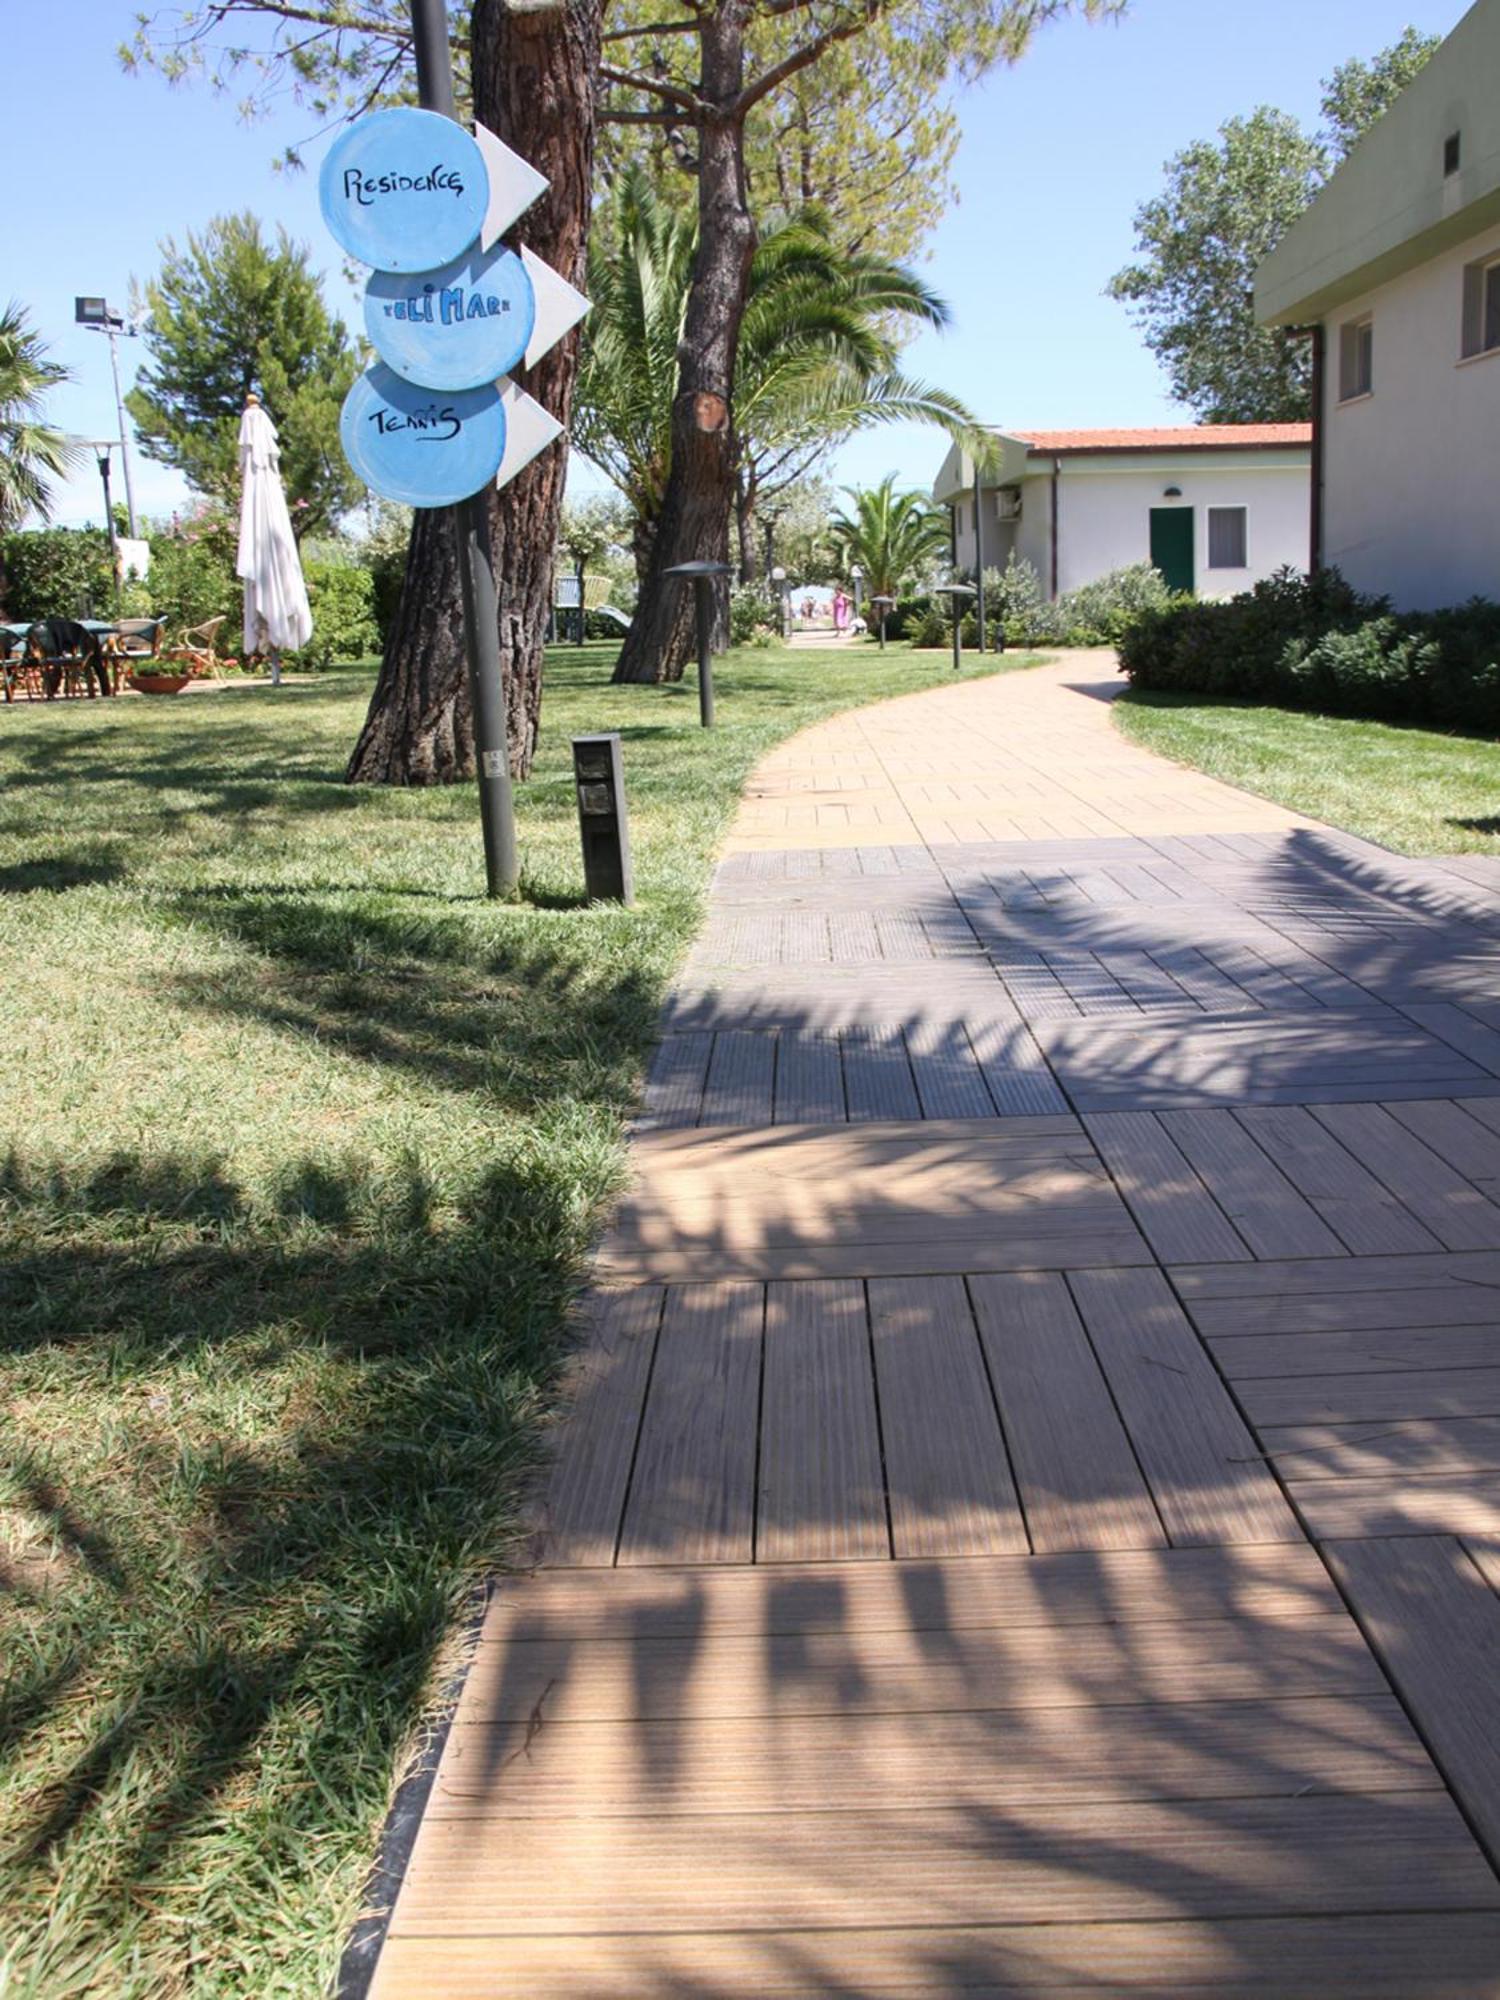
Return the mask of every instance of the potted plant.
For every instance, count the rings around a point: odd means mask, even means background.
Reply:
[[[153,663],[127,673],[127,680],[130,687],[146,695],[176,694],[190,683],[192,673],[174,670],[171,665],[164,664],[159,668]]]

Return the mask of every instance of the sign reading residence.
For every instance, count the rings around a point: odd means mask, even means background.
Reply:
[[[438,391],[406,380],[381,362],[357,379],[344,402],[340,423],[341,443],[351,466],[370,488],[389,499],[421,509],[453,505],[478,493],[495,480],[505,454],[506,422],[500,391],[494,383],[468,390]]]
[[[410,275],[384,270],[372,274],[364,299],[365,328],[376,351],[399,374],[433,389],[472,389],[497,380],[520,362],[530,342],[535,318],[535,301],[531,281],[520,257],[506,249],[481,250],[476,241],[461,257],[436,270]]]
[[[479,235],[490,203],[488,174],[477,140],[461,126],[435,112],[412,108],[389,108],[358,119],[336,141],[325,160],[320,177],[320,204],[325,221],[336,242],[351,256],[378,269],[397,272],[430,271],[459,257]]]
[[[588,300],[533,253],[496,248],[498,237],[548,186],[544,177],[480,125],[476,137],[434,111],[396,108],[357,119],[331,148],[322,167],[319,198],[327,226],[342,250],[373,267],[364,302],[365,327],[380,359],[353,384],[340,415],[341,442],[352,468],[374,492],[419,509],[454,505],[513,478],[561,434],[561,425],[508,377],[516,365],[532,366],[584,315]]]

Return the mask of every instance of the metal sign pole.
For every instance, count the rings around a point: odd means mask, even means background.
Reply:
[[[498,628],[498,596],[494,573],[487,496],[483,491],[450,510],[458,550],[488,895],[505,897],[517,887],[519,871]],[[455,115],[446,0],[410,0],[420,106],[453,119]]]

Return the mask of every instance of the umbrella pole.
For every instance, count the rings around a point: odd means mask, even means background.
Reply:
[[[486,493],[477,494],[451,510],[457,539],[488,894],[495,898],[513,893],[519,875],[498,625],[498,596],[494,574]],[[451,118],[455,116],[446,0],[410,0],[420,106]]]

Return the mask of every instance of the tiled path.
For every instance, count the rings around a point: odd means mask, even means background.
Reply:
[[[1135,751],[1109,725],[1109,660],[1088,658],[908,699],[812,729],[761,767],[718,872],[710,920],[671,1000],[635,1151],[636,1185],[609,1239],[531,1576],[495,1598],[376,1975],[377,2000],[398,1996],[1125,1995],[1416,2000],[1500,1991],[1500,871],[1486,862],[1410,863]]]

